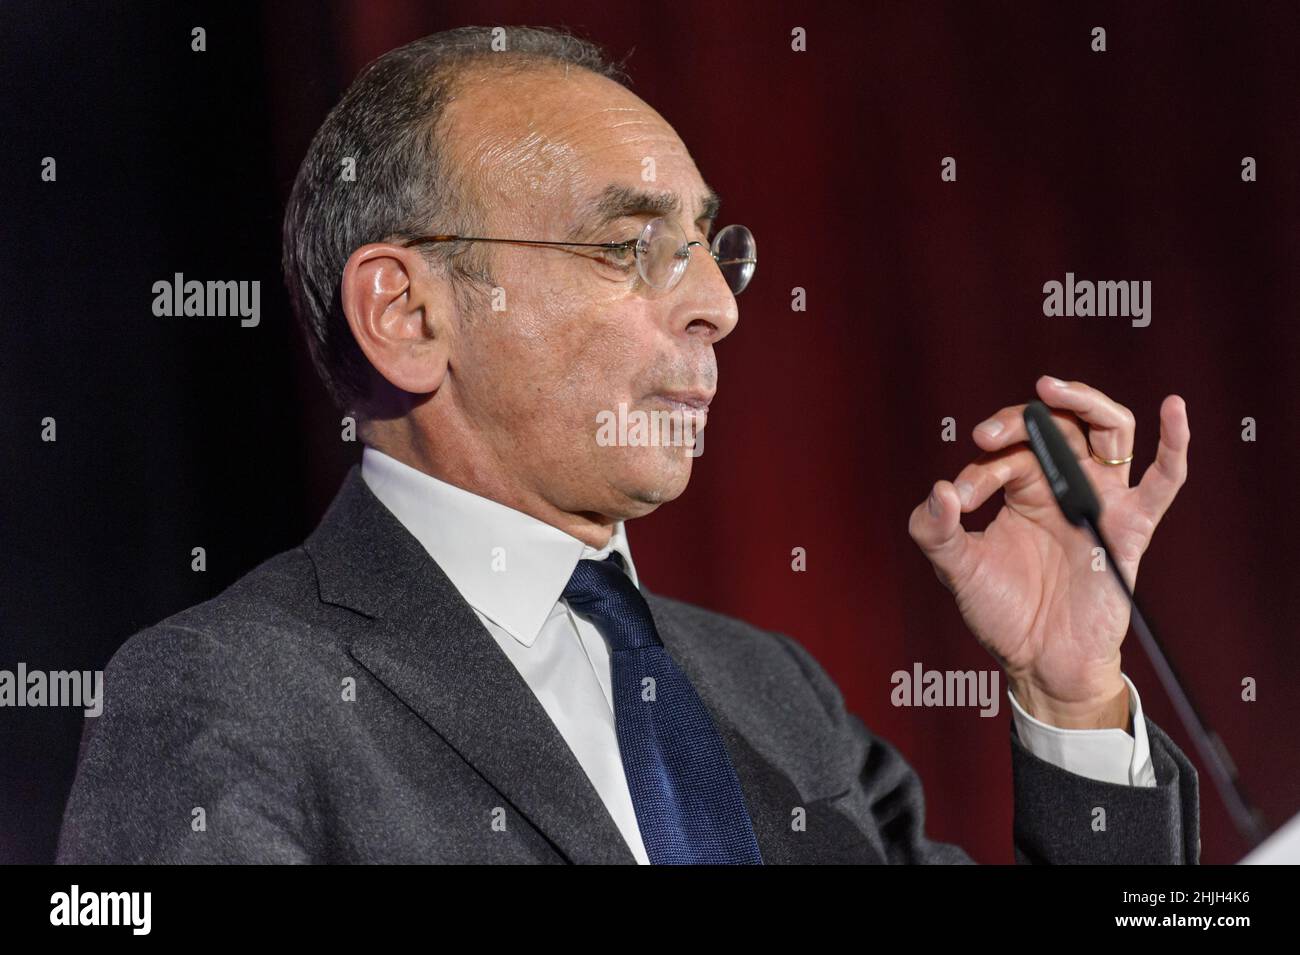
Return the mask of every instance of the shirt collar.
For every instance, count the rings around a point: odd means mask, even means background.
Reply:
[[[531,646],[556,605],[579,559],[603,559],[617,549],[634,584],[638,582],[622,520],[614,524],[610,543],[598,550],[534,517],[421,472],[368,445],[362,455],[361,476],[373,493],[420,543],[470,605],[525,646]]]

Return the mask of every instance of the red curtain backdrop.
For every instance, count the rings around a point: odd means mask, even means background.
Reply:
[[[926,782],[930,834],[965,846],[980,862],[1012,861],[1008,703],[990,720],[970,710],[893,708],[889,674],[902,668],[995,669],[907,534],[908,515],[937,478],[952,479],[977,453],[969,431],[997,408],[1029,400],[1038,374],[1086,380],[1132,408],[1139,419],[1134,482],[1154,457],[1160,399],[1173,392],[1187,399],[1192,432],[1189,480],[1143,561],[1137,593],[1194,695],[1235,756],[1245,785],[1275,827],[1300,808],[1296,666],[1297,403],[1292,375],[1300,345],[1297,323],[1297,11],[1294,4],[1221,6],[1216,13],[1183,4],[906,4],[395,2],[356,0],[331,7],[271,5],[267,68],[277,115],[279,180],[285,192],[315,126],[362,64],[423,34],[464,24],[566,24],[629,60],[636,91],[673,124],[724,201],[722,222],[743,221],[756,233],[762,261],[734,334],[719,346],[720,382],[705,449],[686,495],[628,528],[640,572],[650,588],[796,636],[839,682],[849,708],[897,745]],[[1136,329],[1123,319],[1044,317],[1042,284],[1071,272],[1089,279],[1151,281],[1152,324]],[[1147,713],[1201,766],[1203,862],[1234,862],[1245,850],[1133,635],[1124,656]],[[320,513],[346,463],[330,410],[303,360],[298,369],[320,479],[307,506]],[[1259,181],[1241,181],[1242,157],[1258,160]],[[1093,27],[1107,29],[1107,52],[1090,50]],[[940,181],[940,161],[955,158],[958,181]],[[941,441],[942,418],[957,420],[957,442]],[[791,51],[793,28],[807,30],[807,52]],[[1258,702],[1240,700],[1246,677],[1258,681]],[[807,312],[791,311],[793,288],[806,289]],[[1244,417],[1257,420],[1258,441],[1241,440]],[[807,571],[791,570],[794,547],[806,549]],[[996,504],[966,520],[983,527]]]

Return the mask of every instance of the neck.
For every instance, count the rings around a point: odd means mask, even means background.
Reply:
[[[611,539],[615,521],[607,516],[588,512],[569,512],[512,481],[507,468],[496,465],[494,458],[454,453],[457,449],[444,440],[439,440],[436,453],[429,441],[402,439],[385,428],[375,428],[372,424],[363,434],[364,443],[406,465],[440,480],[528,515],[557,528],[596,550],[606,546]]]

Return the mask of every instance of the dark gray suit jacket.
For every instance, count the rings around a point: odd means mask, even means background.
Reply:
[[[578,762],[522,678],[436,563],[370,491],[354,466],[320,525],[302,546],[269,559],[221,594],[130,637],[105,670],[103,713],[86,721],[78,767],[57,849],[59,862],[260,862],[633,863],[633,856]],[[712,612],[646,593],[659,633],[714,717],[737,773],[766,863],[970,863],[962,849],[927,838],[921,782],[897,751],[846,711],[838,688],[797,641]],[[1158,787],[1134,788],[1097,782],[1072,774],[1030,754],[1011,731],[1017,860],[1031,862],[1197,862],[1199,855],[1196,771],[1163,732],[1147,721]],[[1105,808],[1106,831],[1093,831],[1094,806]],[[355,701],[343,699],[347,680],[355,680]]]

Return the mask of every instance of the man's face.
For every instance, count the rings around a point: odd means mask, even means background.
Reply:
[[[699,409],[716,391],[717,373],[713,344],[731,331],[739,317],[734,296],[707,250],[712,222],[702,216],[710,192],[681,140],[661,116],[624,87],[582,70],[547,69],[509,77],[480,72],[463,87],[447,111],[451,158],[482,202],[486,237],[614,243],[635,238],[656,213],[637,206],[607,221],[593,207],[611,187],[677,198],[681,208],[665,214],[692,240],[703,240],[706,247],[692,246],[689,264],[675,288],[653,290],[641,278],[630,254],[625,267],[609,262],[599,250],[495,243],[483,246],[505,309],[463,317],[453,330],[448,383],[461,413],[492,455],[479,466],[506,468],[513,480],[563,511],[624,519],[642,515],[682,493],[689,479],[694,452],[682,445],[611,445],[597,438],[602,415],[617,417],[621,405],[653,422],[668,412],[703,419]]]

